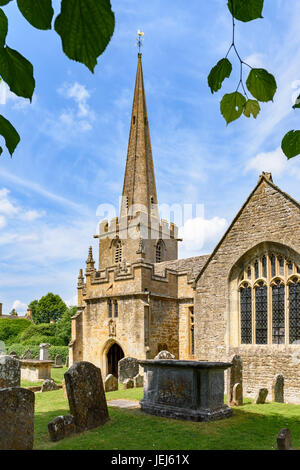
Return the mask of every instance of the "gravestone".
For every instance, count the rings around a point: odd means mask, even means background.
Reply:
[[[40,353],[39,358],[41,361],[44,360],[49,360],[49,350],[50,344],[46,343],[42,343],[39,345],[40,349]]]
[[[23,356],[20,357],[23,359],[32,359],[32,354],[29,348],[23,355]]]
[[[175,359],[175,356],[170,353],[169,351],[163,350],[164,351],[160,351],[155,358],[155,360],[162,360],[171,359]]]
[[[277,374],[274,379],[273,381],[272,388],[272,401],[282,403],[284,403],[284,378],[281,374]]]
[[[74,419],[75,418],[71,415],[66,415],[64,416],[59,416],[55,418],[48,424],[48,429],[51,442],[52,441],[58,441],[75,433],[76,431]]]
[[[123,383],[126,379],[131,379],[136,376],[139,372],[139,364],[137,359],[135,358],[129,357],[125,357],[118,362],[118,377],[119,383]]]
[[[134,377],[133,382],[134,380],[134,387],[143,387],[144,385],[144,376],[140,374],[138,374],[138,375]]]
[[[73,414],[77,433],[78,432],[97,427],[104,424],[109,418],[104,389],[100,369],[88,362],[82,361],[74,364],[64,375],[70,410],[72,416]]]
[[[14,357],[18,359],[18,354],[14,351],[12,351],[9,355],[12,357]]]
[[[62,356],[58,354],[58,355],[55,356],[55,366],[58,367],[62,367]]]
[[[44,380],[42,385],[41,392],[45,392],[49,391],[58,390],[59,388],[57,384],[55,383],[53,379],[47,379],[45,380]]]
[[[65,367],[67,367],[68,369],[69,365],[69,356],[67,356],[66,359],[65,363]]]
[[[277,436],[277,449],[280,450],[293,450],[292,447],[291,436],[290,431],[288,428],[284,428],[280,430]]]
[[[233,400],[232,404],[235,406],[239,406],[243,405],[243,391],[242,387],[240,383],[236,383],[233,388]]]
[[[20,365],[20,361],[12,356],[5,355],[0,357],[0,388],[16,387],[20,387],[21,374]]]
[[[239,355],[235,355],[232,359],[232,367],[227,370],[227,401],[229,406],[235,406],[233,394],[233,389],[235,385],[236,384],[240,384],[242,391],[243,389],[243,365],[241,357]],[[240,406],[244,403],[241,401]],[[243,396],[243,392],[241,392],[241,396]]]
[[[105,382],[105,392],[115,391],[118,390],[118,379],[114,376],[111,374],[110,374],[106,377]]]
[[[130,389],[130,388],[134,388],[134,380],[132,379],[125,379],[123,382],[122,386],[123,390]]]
[[[8,388],[0,389],[0,450],[30,450],[33,448],[34,434],[34,406],[35,396],[33,391],[19,387]]]
[[[255,399],[255,404],[264,404],[267,396],[268,394],[268,389],[264,388],[260,388],[258,392]]]

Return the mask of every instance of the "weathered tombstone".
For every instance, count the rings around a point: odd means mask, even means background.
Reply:
[[[132,379],[125,379],[122,384],[123,390],[130,389],[130,388],[134,388],[134,380]]]
[[[65,363],[65,367],[69,367],[69,356],[67,356],[66,359]]]
[[[55,366],[62,367],[62,356],[58,354],[58,355],[55,356]]]
[[[118,379],[114,376],[111,374],[110,374],[106,377],[105,382],[105,392],[115,391],[118,390]]]
[[[268,389],[264,388],[260,388],[258,392],[255,399],[255,404],[264,404],[267,396],[268,394]]]
[[[143,387],[144,385],[144,376],[140,374],[139,374],[133,378],[134,383],[134,387]]]
[[[18,354],[14,351],[12,351],[9,355],[12,357],[14,357],[18,359]]]
[[[16,387],[0,389],[0,450],[30,450],[33,448],[34,432],[34,406],[35,396],[33,392],[27,389]]]
[[[39,359],[42,360],[49,360],[49,350],[50,344],[46,343],[42,343],[39,345],[40,349],[40,354]]]
[[[175,356],[168,351],[164,350],[162,351],[160,351],[155,358],[155,360],[160,360],[171,359],[175,359]]]
[[[74,364],[64,375],[69,403],[70,411],[74,418],[77,433],[78,432],[97,427],[104,424],[109,418],[104,389],[100,369],[88,362],[82,361]]]
[[[48,424],[48,429],[51,442],[52,441],[58,441],[66,437],[71,435],[76,432],[74,417],[71,415],[66,415],[64,416],[59,416],[55,418]]]
[[[240,384],[242,391],[243,389],[243,379],[242,375],[243,369],[243,365],[241,357],[239,355],[235,355],[232,359],[232,364],[233,364],[231,368],[227,369],[227,401],[229,406],[235,406],[233,394],[233,389],[235,385],[236,384]],[[242,405],[243,403],[244,402],[239,403]],[[243,391],[242,393],[241,397],[242,395],[243,397]]]
[[[136,376],[139,372],[139,367],[138,360],[135,358],[129,357],[125,357],[118,362],[118,377],[119,383],[123,383],[125,379],[131,379]]]
[[[29,348],[23,355],[22,358],[27,359],[32,359],[32,353]]]
[[[235,406],[239,406],[243,405],[243,392],[242,385],[239,383],[238,383],[234,385],[233,390],[233,403],[231,403]]]
[[[62,381],[62,386],[64,398],[68,398],[67,395],[65,380],[64,378]]]
[[[280,430],[277,436],[277,449],[280,450],[293,450],[292,447],[291,436],[290,431],[288,428],[284,428]]]
[[[20,365],[20,361],[14,357],[6,355],[0,357],[0,388],[16,387],[20,387],[21,374]]]
[[[58,390],[59,388],[57,384],[55,383],[53,379],[47,379],[45,380],[44,380],[42,385],[41,392],[45,392],[49,391]]]
[[[272,386],[272,401],[282,403],[284,403],[284,378],[281,374],[277,374],[274,379]]]

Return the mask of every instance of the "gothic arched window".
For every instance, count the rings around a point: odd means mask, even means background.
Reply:
[[[112,303],[110,299],[108,302],[108,317],[111,318],[112,318]]]
[[[156,263],[163,261],[163,253],[164,249],[163,242],[160,240],[159,240],[156,245]]]
[[[275,344],[294,344],[300,342],[300,274],[299,264],[282,254],[272,252],[263,254],[259,257],[255,257],[252,262],[248,260],[239,276],[240,318],[240,340],[241,344]]]
[[[118,303],[116,299],[114,302],[114,317],[118,317]]]
[[[300,281],[298,277],[294,277],[289,285],[289,339],[290,344],[296,343],[296,342],[300,341]]]
[[[115,263],[120,263],[122,260],[122,245],[120,240],[119,239],[116,243],[115,248]]]

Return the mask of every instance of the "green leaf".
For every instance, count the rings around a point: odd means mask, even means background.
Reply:
[[[293,105],[293,109],[295,109],[300,108],[300,95],[299,95],[296,100],[295,105]]]
[[[250,72],[246,82],[247,87],[251,94],[258,100],[262,102],[272,101],[275,93],[277,89],[276,81],[273,75],[269,73],[264,69],[257,69],[253,68]]]
[[[35,85],[35,81],[33,75],[33,68],[32,64],[19,53],[7,46],[7,47],[0,49],[0,74],[3,79],[8,85],[11,91],[20,96],[27,98],[31,100]]]
[[[0,6],[3,6],[9,3],[11,0],[0,0]]]
[[[208,84],[210,88],[212,93],[216,92],[220,89],[225,78],[227,78],[230,76],[232,69],[232,65],[230,61],[226,58],[223,58],[212,68],[208,76]]]
[[[3,47],[5,43],[6,36],[8,31],[8,20],[5,14],[1,8],[0,11],[0,47]]]
[[[94,68],[97,63],[97,57],[103,53],[111,38],[114,31],[115,21],[114,13],[112,12],[110,0],[62,0],[61,5],[61,12],[57,17],[55,21],[55,30],[61,37],[63,50],[69,58],[80,62],[84,64],[93,72]]]
[[[248,118],[250,118],[251,113],[255,119],[256,118],[260,111],[260,109],[261,109],[259,104],[258,101],[249,99],[246,103],[244,110],[244,115]]]
[[[296,130],[292,130],[287,133],[283,138],[281,146],[284,153],[288,159],[290,159],[300,154],[300,130],[294,131]]]
[[[221,112],[227,123],[227,126],[231,122],[239,118],[243,111],[246,102],[246,98],[240,93],[236,91],[230,94],[225,94],[221,101],[220,106]]]
[[[12,155],[14,151],[20,140],[20,137],[16,130],[9,121],[2,116],[0,114],[0,134],[4,137],[6,144],[7,147],[9,151],[10,155]],[[1,150],[0,155],[2,152],[2,147]]]
[[[263,18],[262,15],[262,11],[264,4],[264,0],[228,0],[227,5],[232,15],[237,19],[241,21],[246,22],[259,18]]]
[[[54,12],[52,5],[52,0],[17,0],[18,7],[22,14],[30,24],[36,28],[43,30],[51,29],[51,24]]]

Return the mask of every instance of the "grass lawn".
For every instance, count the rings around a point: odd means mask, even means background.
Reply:
[[[64,374],[68,369],[68,368],[63,366],[62,368],[51,368],[51,376],[53,379],[57,384],[61,384],[63,379],[64,379]],[[43,381],[44,380],[37,382],[31,382],[23,380],[21,380],[21,387],[25,387],[37,386],[42,385]]]
[[[276,435],[281,428],[288,427],[291,431],[293,447],[300,450],[300,405],[295,405],[268,403],[261,405],[254,405],[249,398],[243,406],[234,408],[234,416],[228,419],[207,423],[196,423],[156,417],[145,414],[138,409],[125,410],[109,407],[110,421],[100,428],[82,433],[55,443],[49,441],[47,426],[49,421],[56,416],[69,413],[68,402],[64,399],[62,390],[43,393],[36,393],[35,418],[35,449],[70,449],[149,450],[165,450],[220,449],[241,450],[276,449]],[[106,393],[107,400],[122,399],[140,400],[143,395],[143,388],[124,390]]]

